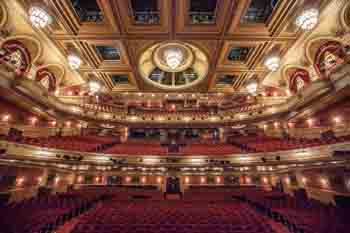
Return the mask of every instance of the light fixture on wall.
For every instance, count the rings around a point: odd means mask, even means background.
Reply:
[[[25,179],[22,177],[21,177],[17,179],[16,182],[18,186],[20,186],[24,183]]]
[[[263,183],[266,184],[268,183],[268,179],[265,177],[263,177]]]
[[[312,127],[314,123],[314,119],[313,118],[309,118],[308,120],[307,118],[307,123],[309,127]]]
[[[338,116],[334,117],[333,119],[336,124],[341,123],[342,120],[340,120],[342,119]]]
[[[11,116],[9,114],[5,114],[2,118],[2,121],[7,122],[10,120]]]
[[[68,62],[71,68],[75,70],[79,69],[81,65],[82,61],[81,60],[79,56],[78,58],[78,56],[74,54],[70,54],[67,59],[68,59]]]
[[[279,68],[280,64],[280,58],[277,56],[273,56],[269,57],[265,60],[264,65],[271,71],[275,71]]]
[[[296,19],[295,24],[300,28],[307,31],[314,29],[317,24],[319,20],[319,10],[315,8],[311,8],[311,9],[304,10]]]
[[[247,184],[250,184],[251,182],[251,178],[250,177],[246,177],[245,180]]]
[[[321,177],[320,180],[322,186],[327,186],[328,185],[328,181],[327,178],[323,177]]]
[[[29,18],[31,22],[34,26],[39,28],[43,28],[47,26],[52,23],[52,18],[47,11],[42,8],[43,7],[35,6],[31,6],[29,10]]]
[[[302,177],[302,182],[305,186],[307,182],[307,178],[306,177]]]
[[[36,117],[32,117],[29,119],[31,124],[34,125],[38,122],[38,118]]]

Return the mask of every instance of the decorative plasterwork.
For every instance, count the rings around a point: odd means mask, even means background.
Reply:
[[[343,9],[340,14],[340,20],[341,24],[346,31],[350,32],[350,2],[348,2],[343,8]]]
[[[196,46],[185,42],[172,41],[172,42],[157,43],[146,49],[141,55],[138,61],[138,69],[141,76],[147,83],[156,87],[167,90],[180,90],[188,88],[196,85],[204,79],[208,73],[209,67],[209,63],[207,55],[200,49]],[[167,64],[164,57],[164,51],[172,48],[180,50],[184,57],[182,62],[176,69],[172,70]],[[177,83],[177,79],[176,75],[181,72],[182,72],[188,69],[192,69],[198,77],[193,80],[186,80],[186,83]],[[151,75],[157,68],[163,72],[164,78],[167,74],[172,76],[171,83],[167,84],[162,83],[162,77],[157,81],[151,79]]]
[[[0,1],[0,28],[3,28],[6,23],[7,23],[8,15],[6,7],[4,4],[3,0],[1,3]]]
[[[18,36],[8,37],[3,41],[0,42],[0,47],[5,43],[8,41],[18,41],[22,43],[28,50],[31,56],[33,64],[35,64],[38,62],[42,55],[43,51],[43,49],[39,40],[34,37],[26,35],[16,35]]]
[[[46,64],[37,68],[39,69],[37,70],[42,69],[47,69],[54,74],[54,75],[56,79],[56,86],[58,87],[59,85],[63,80],[65,74],[65,70],[63,66],[59,64]]]

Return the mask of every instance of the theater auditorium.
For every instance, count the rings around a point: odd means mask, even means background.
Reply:
[[[350,233],[350,194],[350,0],[0,0],[0,233]]]

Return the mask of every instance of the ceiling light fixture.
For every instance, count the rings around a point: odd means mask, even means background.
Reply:
[[[43,28],[50,24],[52,22],[52,18],[43,8],[36,6],[32,6],[29,10],[29,18],[31,22],[34,26],[39,28]]]
[[[267,58],[264,63],[265,66],[271,71],[275,71],[279,68],[280,64],[280,58],[277,56],[274,56]]]
[[[312,8],[310,9],[308,9],[302,12],[302,14],[297,17],[295,23],[297,26],[304,30],[309,31],[313,29],[317,24],[319,20],[319,13],[318,9]]]
[[[250,93],[252,95],[256,95],[257,90],[258,86],[259,85],[255,82],[251,82],[253,83],[249,83],[246,87],[246,88],[249,94]]]
[[[79,69],[79,66],[80,68],[82,62],[80,58],[76,55],[74,54],[70,54],[68,57],[68,62],[71,68],[75,70]]]
[[[92,93],[96,93],[100,91],[101,87],[100,83],[95,81],[90,81],[89,84],[89,88]]]
[[[166,63],[170,68],[174,70],[183,62],[184,56],[183,52],[178,48],[169,48],[164,51],[164,58]]]

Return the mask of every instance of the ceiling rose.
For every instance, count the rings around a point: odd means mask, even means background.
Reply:
[[[176,70],[183,61],[184,57],[184,55],[180,48],[174,47],[170,47],[165,50],[164,51],[164,58],[166,62],[166,63],[171,69]]]
[[[192,65],[194,60],[194,56],[193,52],[190,47],[183,43],[177,42],[165,42],[167,43],[162,43],[157,46],[153,53],[153,61],[156,66],[160,69],[167,72],[180,72],[185,70]]]
[[[169,90],[180,90],[194,86],[206,78],[209,68],[209,60],[206,54],[198,47],[190,43],[178,41],[165,41],[167,42],[157,43],[146,49],[141,55],[138,62],[138,69],[141,75],[147,83],[159,88]]]

